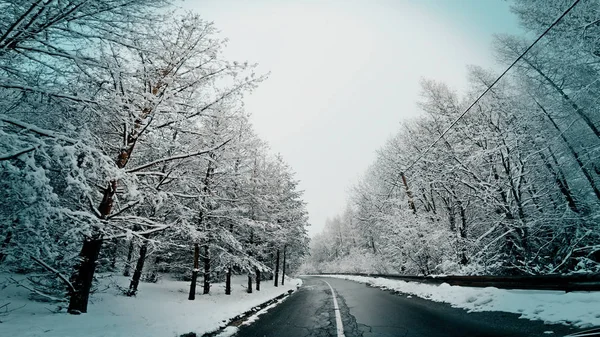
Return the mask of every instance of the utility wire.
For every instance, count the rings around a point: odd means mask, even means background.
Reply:
[[[425,151],[421,152],[417,158],[407,167],[403,173],[408,171],[427,153],[460,121],[470,110],[474,105],[478,103],[481,98],[490,91],[495,84],[500,81],[507,72],[519,61],[524,57],[527,52],[531,49],[554,27],[560,22],[562,18],[566,16],[581,0],[577,0],[564,12],[520,55],[498,78],[468,107],[458,118],[454,120],[446,130],[431,144],[427,147]]]

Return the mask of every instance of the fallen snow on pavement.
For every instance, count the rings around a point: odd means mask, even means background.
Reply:
[[[246,319],[241,325],[249,325],[257,321],[261,317],[258,317],[262,315],[278,305],[287,299],[289,297],[284,297],[271,304],[260,310]],[[215,337],[229,337],[234,335],[238,332],[239,328],[235,326],[228,326]]]
[[[237,327],[233,326],[227,326],[224,330],[214,337],[230,337],[234,335],[238,332],[239,329]]]
[[[463,308],[469,311],[501,311],[522,314],[521,318],[554,323],[570,323],[579,327],[600,326],[600,292],[572,292],[537,290],[509,290],[492,287],[483,288],[452,286],[446,283],[435,285],[373,277],[338,275],[327,275],[327,277],[334,277],[369,284],[376,287],[393,290],[438,302],[448,303],[457,308]]]
[[[209,295],[198,294],[195,301],[188,301],[189,282],[164,279],[155,284],[147,283],[140,283],[138,296],[132,298],[120,295],[116,285],[127,287],[130,279],[123,277],[116,277],[100,281],[99,289],[111,286],[105,292],[93,295],[87,313],[78,316],[64,313],[54,313],[57,304],[36,302],[28,300],[29,291],[11,284],[3,290],[0,286],[0,306],[10,302],[8,309],[17,309],[6,315],[0,315],[0,335],[30,337],[38,336],[53,337],[87,336],[119,337],[123,336],[134,337],[174,337],[191,331],[201,335],[206,332],[213,331],[225,325],[230,319],[247,311],[254,307],[300,286],[302,281],[298,279],[286,279],[285,286],[274,287],[272,281],[261,281],[261,291],[248,294],[245,287],[248,279],[244,276],[232,278],[232,295],[228,296],[224,294],[224,283],[213,284]],[[0,275],[0,284],[6,284],[7,275]]]

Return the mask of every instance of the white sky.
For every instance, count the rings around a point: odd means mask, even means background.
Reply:
[[[518,33],[516,18],[509,12],[508,3],[500,0],[445,0],[351,1],[333,0],[325,1],[281,0],[187,0],[183,6],[194,10],[207,20],[214,21],[224,37],[230,38],[226,56],[234,60],[259,63],[259,73],[271,72],[269,79],[244,101],[258,134],[269,143],[273,151],[280,153],[296,172],[307,201],[311,225],[308,232],[312,235],[321,231],[327,218],[335,215],[345,207],[349,189],[375,159],[375,152],[397,129],[400,121],[418,114],[419,82],[423,77],[445,82],[459,90],[465,86],[466,65],[475,64],[487,67],[495,66],[491,51],[492,33]]]

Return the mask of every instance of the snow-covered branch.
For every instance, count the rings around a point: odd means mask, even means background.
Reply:
[[[128,173],[132,173],[160,164],[176,160],[189,158],[209,153],[217,150],[231,141],[230,139],[213,148],[184,154],[177,155],[165,158],[159,159],[143,165],[127,170]]]
[[[37,149],[37,146],[33,146],[20,150],[18,150],[14,152],[2,155],[0,155],[0,161],[9,160],[14,159],[26,153],[31,152]]]
[[[92,100],[81,97],[60,93],[50,91],[39,88],[31,87],[23,85],[12,84],[8,84],[0,84],[0,88],[11,89],[15,89],[27,92],[33,92],[42,94],[50,97],[54,97],[68,100],[81,103],[95,104],[98,103]]]
[[[65,283],[72,292],[76,291],[75,287],[73,285],[68,279],[68,278],[54,268],[49,265],[43,261],[32,255],[30,255],[31,259],[46,269],[52,272]]]
[[[24,122],[8,116],[0,114],[0,121],[16,126],[28,131],[38,134],[42,136],[53,138],[61,140],[71,144],[76,144],[77,140],[71,138],[54,131],[48,130],[41,128],[29,123]]]
[[[142,231],[133,231],[112,223],[109,223],[110,226],[114,227],[123,231],[123,233],[104,237],[103,239],[108,240],[127,237],[131,235],[139,238],[143,240],[149,240],[146,236],[157,232],[160,232],[172,227],[174,224],[165,225],[158,227]]]
[[[122,208],[118,211],[112,214],[107,217],[107,220],[111,220],[110,219],[118,216],[128,210],[137,205],[142,201],[140,200],[139,200],[129,203]]]

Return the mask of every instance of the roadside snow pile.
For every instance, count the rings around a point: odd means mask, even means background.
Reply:
[[[117,277],[102,280],[97,288],[102,289],[111,286],[106,292],[92,296],[88,313],[76,316],[63,313],[55,313],[56,304],[35,302],[28,299],[29,291],[6,282],[9,276],[0,274],[0,285],[5,284],[6,288],[0,287],[0,306],[9,303],[8,310],[15,309],[4,316],[0,311],[0,335],[28,337],[40,336],[49,337],[69,337],[73,336],[104,337],[173,337],[193,331],[199,335],[218,329],[223,326],[231,319],[249,310],[254,307],[300,286],[303,282],[298,279],[286,279],[285,286],[274,287],[272,281],[261,281],[261,291],[248,294],[245,287],[248,279],[244,276],[232,277],[232,295],[224,295],[224,283],[212,284],[210,295],[198,295],[194,301],[188,301],[189,282],[164,279],[155,284],[143,283],[137,298],[120,295],[117,286],[126,287],[129,283],[129,278]]]
[[[579,327],[600,326],[600,292],[570,292],[538,290],[509,290],[492,287],[483,288],[452,286],[446,283],[435,285],[372,277],[337,275],[327,275],[327,277],[334,277],[369,284],[376,287],[393,290],[438,302],[448,303],[457,308],[463,308],[469,311],[501,311],[522,314],[521,318],[556,323],[568,323]]]

